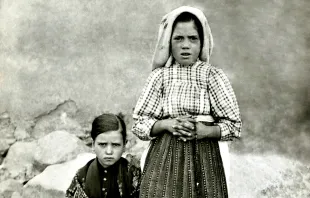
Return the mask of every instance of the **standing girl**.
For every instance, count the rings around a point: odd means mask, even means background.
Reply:
[[[227,141],[240,137],[241,129],[241,120],[238,106],[235,95],[228,79],[222,70],[209,64],[213,43],[210,27],[204,14],[199,9],[184,6],[174,10],[163,17],[159,31],[159,37],[153,59],[153,70],[149,77],[135,108],[133,116],[135,122],[132,128],[133,132],[142,140],[151,140],[145,163],[140,189],[140,198],[149,197],[153,198],[162,197],[182,197],[186,198],[207,197],[214,197],[219,198],[228,197],[226,177],[228,170],[227,164],[229,163]]]

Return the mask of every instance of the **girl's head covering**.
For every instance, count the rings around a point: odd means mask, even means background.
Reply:
[[[157,43],[153,57],[152,64],[152,70],[164,66],[168,67],[172,65],[173,59],[170,49],[170,43],[172,32],[173,24],[175,20],[180,14],[184,12],[188,12],[196,16],[200,22],[202,26],[203,30],[203,39],[202,48],[199,57],[200,60],[209,63],[209,62],[213,47],[213,39],[209,25],[206,17],[202,11],[196,8],[191,7],[187,6],[183,6],[174,10],[167,14],[163,17],[160,25]]]

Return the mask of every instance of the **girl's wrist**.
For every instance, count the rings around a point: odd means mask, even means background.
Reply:
[[[169,126],[170,128],[169,122],[168,124],[167,119],[162,119],[164,120],[159,120],[155,122],[151,130],[150,136],[152,137],[157,136],[166,131],[169,131]]]
[[[202,139],[206,138],[211,139],[216,139],[220,140],[221,136],[220,127],[217,125],[206,125],[200,122],[198,122],[197,125],[197,134],[196,138],[198,139]]]

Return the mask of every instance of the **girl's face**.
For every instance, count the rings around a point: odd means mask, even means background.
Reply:
[[[192,64],[195,63],[200,53],[201,47],[201,43],[197,29],[197,28],[193,21],[189,21],[191,22],[178,22],[176,25],[171,38],[171,45],[172,55],[179,64],[187,66]]]
[[[112,165],[118,161],[121,157],[124,151],[125,147],[123,140],[122,134],[120,130],[115,130],[117,131],[110,131],[102,133],[96,137],[94,142],[93,144],[93,148],[98,159],[100,164],[105,168],[106,168]]]

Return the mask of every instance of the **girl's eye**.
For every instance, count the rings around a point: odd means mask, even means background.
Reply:
[[[173,38],[175,39],[173,40],[180,41],[182,40],[182,37],[178,36]]]
[[[114,143],[111,145],[115,147],[120,147],[121,145],[122,144]]]
[[[108,144],[106,143],[100,143],[97,145],[102,146],[106,146]]]
[[[189,40],[195,41],[199,40],[199,38],[195,36],[193,36],[189,38],[191,39]]]

